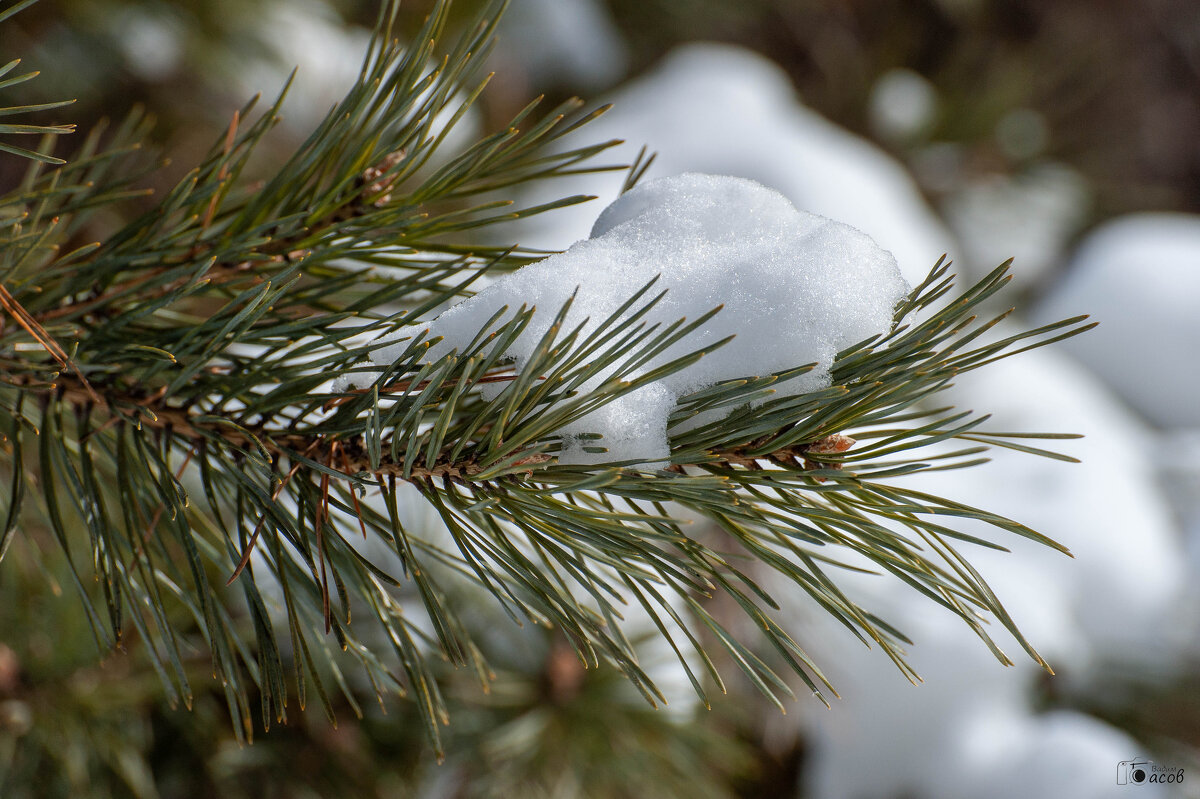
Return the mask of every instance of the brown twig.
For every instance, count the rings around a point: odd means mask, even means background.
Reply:
[[[101,294],[84,301],[67,304],[40,312],[37,318],[44,322],[70,315],[79,315],[95,308],[105,306],[119,296],[178,265],[159,266],[144,271],[136,277],[118,284]],[[214,286],[223,284],[244,276],[261,263],[284,263],[296,253],[285,255],[268,255],[260,260],[248,260],[233,264],[212,264],[201,282]],[[193,275],[186,275],[159,288],[154,294],[139,296],[138,301],[147,301],[171,293],[193,279]]]
[[[384,462],[373,468],[366,452],[360,445],[311,432],[273,429],[245,424],[241,429],[222,425],[209,425],[199,421],[186,409],[168,405],[161,391],[146,398],[139,398],[127,395],[110,396],[110,401],[95,404],[124,419],[121,406],[128,405],[143,409],[145,413],[138,421],[144,426],[160,430],[169,430],[172,434],[198,442],[219,439],[229,445],[242,449],[263,446],[273,459],[287,457],[294,452],[338,470],[339,464],[347,475],[369,473],[378,476],[393,474],[404,476],[403,457],[397,462]],[[438,463],[431,467],[414,467],[406,478],[411,481],[446,478],[467,481],[484,469],[470,460],[457,463]],[[55,389],[64,400],[77,405],[87,404],[91,396],[70,377],[61,374],[56,383],[50,386],[35,385],[31,380],[18,377],[11,384],[28,391]],[[110,418],[101,427],[113,423]]]
[[[61,366],[74,372],[90,399],[98,405],[104,405],[104,401],[94,390],[84,375],[61,347],[45,329],[16,299],[0,282],[0,304]]]
[[[319,580],[321,588],[325,632],[329,633],[331,629],[331,606],[324,550],[324,528],[328,513],[329,475],[322,472],[320,484],[321,499],[315,510],[315,521],[314,526],[319,565]]]
[[[241,574],[248,565],[261,530],[266,520],[265,514],[257,523],[235,570],[227,581],[226,586],[231,585]],[[283,490],[299,470],[302,464],[297,462],[292,467],[287,476],[281,481],[272,494],[272,501],[277,500]]]
[[[412,482],[442,479],[470,482],[485,468],[471,459],[454,462],[442,461],[429,466],[416,466],[406,473],[403,457],[373,465],[361,442],[332,438],[316,432],[281,430],[249,425],[239,428],[202,422],[186,409],[169,405],[162,391],[143,398],[111,396],[109,402],[95,404],[123,417],[121,406],[129,404],[146,412],[140,424],[191,440],[197,444],[215,439],[239,449],[263,447],[274,462],[284,459],[295,462],[292,452],[319,463],[350,478],[358,474],[369,474],[376,477],[397,476]],[[804,469],[841,469],[841,462],[824,457],[847,452],[856,441],[848,436],[831,434],[812,442],[797,444],[764,454],[746,454],[762,444],[757,442],[713,453],[717,462],[748,469],[762,469],[765,462],[793,466],[802,465]],[[87,404],[93,397],[69,376],[61,375],[56,388],[62,398],[75,404]],[[527,477],[532,478],[535,466],[554,463],[554,457],[542,453],[534,453],[513,465],[526,466]],[[318,529],[322,526],[328,503],[329,474],[322,474],[322,501],[317,513]],[[258,528],[231,579],[236,579],[247,563],[258,532]],[[293,465],[292,470],[276,489],[273,498],[277,497],[300,466]],[[16,382],[18,386],[31,391],[46,390],[28,380]],[[355,499],[356,511],[362,516]]]
[[[376,210],[389,204],[398,178],[395,169],[406,157],[406,152],[401,150],[387,155],[378,163],[368,168],[359,176],[355,193],[348,204],[320,220],[330,227]],[[25,319],[18,318],[27,329],[70,315],[78,315],[107,305],[117,297],[167,271],[197,260],[210,245],[199,243],[187,252],[185,260],[169,259],[158,265],[140,271],[138,275],[86,300],[71,302],[39,312],[35,317],[27,314]],[[314,236],[313,228],[303,228],[288,236],[277,236],[266,246],[254,251],[263,257],[232,263],[213,263],[205,278],[212,286],[245,276],[250,270],[265,263],[291,263],[308,256],[309,250],[296,247],[299,241]],[[213,224],[220,206],[221,188],[230,176],[227,161],[217,173],[218,191],[213,194],[197,230],[197,238]],[[222,152],[226,157],[233,151],[240,122],[240,113],[235,111],[226,132]],[[151,300],[169,293],[191,280],[192,276],[186,276],[137,299]]]
[[[829,460],[822,456],[839,455],[849,450],[857,442],[853,438],[839,434],[829,434],[815,441],[802,443],[778,449],[766,454],[749,456],[745,453],[761,446],[761,442],[752,442],[746,446],[716,453],[722,462],[750,469],[761,469],[760,460],[787,466],[799,463],[806,470],[830,469],[842,470],[841,461]],[[821,483],[825,478],[815,477]]]

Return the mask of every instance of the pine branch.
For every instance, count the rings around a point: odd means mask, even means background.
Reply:
[[[500,14],[497,3],[443,56],[436,55],[449,4],[438,2],[410,49],[395,41],[396,3],[386,3],[359,80],[347,97],[271,179],[259,184],[242,178],[284,98],[249,124],[253,103],[238,112],[203,162],[146,213],[98,242],[70,248],[95,211],[130,199],[146,167],[137,142],[146,124],[136,113],[102,145],[95,133],[71,164],[38,168],[0,203],[0,220],[13,219],[0,248],[0,287],[7,321],[0,329],[0,422],[11,488],[0,554],[26,514],[42,515],[70,564],[75,586],[102,651],[136,637],[174,698],[188,704],[193,693],[182,653],[195,645],[208,650],[244,736],[252,731],[251,695],[260,696],[262,723],[285,720],[292,691],[303,707],[312,689],[330,714],[333,682],[353,707],[364,680],[378,694],[411,694],[434,742],[447,713],[433,663],[444,659],[488,681],[489,666],[451,598],[470,591],[487,595],[513,619],[559,628],[584,663],[612,662],[652,703],[663,700],[626,636],[622,608],[641,607],[675,650],[700,696],[724,684],[707,650],[717,645],[771,699],[791,693],[780,665],[819,694],[831,686],[808,655],[771,616],[777,607],[755,570],[777,570],[866,642],[875,642],[903,668],[903,634],[841,592],[834,574],[855,558],[894,576],[961,618],[1007,663],[982,624],[994,616],[1040,664],[995,595],[955,547],[999,545],[943,523],[967,517],[1054,547],[1054,542],[1007,518],[887,482],[898,475],[974,465],[992,444],[1048,454],[981,427],[987,419],[936,407],[936,395],[960,373],[1088,329],[1080,317],[993,341],[974,314],[1006,284],[1006,265],[957,296],[941,262],[897,311],[892,333],[839,353],[829,389],[775,399],[771,388],[810,367],[728,381],[682,398],[672,416],[670,468],[648,472],[627,461],[586,468],[558,463],[562,427],[707,355],[720,342],[643,373],[644,364],[701,329],[719,310],[661,327],[644,321],[659,299],[650,282],[591,333],[564,328],[569,303],[519,373],[501,355],[531,322],[532,308],[506,309],[481,326],[472,345],[431,361],[425,333],[395,345],[386,336],[465,294],[481,276],[518,268],[535,256],[516,247],[472,247],[474,231],[583,199],[518,210],[503,196],[521,183],[585,170],[608,143],[563,150],[561,139],[592,118],[572,103],[535,119],[533,103],[506,128],[445,159],[446,132],[483,89],[474,74]],[[337,391],[330,379],[360,374],[365,357],[384,346],[400,350],[367,389]],[[714,609],[717,596],[727,597],[762,633],[762,642],[740,641]],[[414,529],[411,512],[420,502],[440,519],[441,529]],[[720,423],[688,429],[689,419],[732,407]],[[707,519],[721,535],[687,525],[684,515]],[[929,446],[956,441],[966,446],[926,456]],[[634,181],[649,162],[629,168]]]

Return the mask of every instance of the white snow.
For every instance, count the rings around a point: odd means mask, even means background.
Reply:
[[[1035,308],[1034,319],[1039,322],[1085,312],[1101,323],[1092,333],[1066,342],[1064,348],[1097,374],[1151,422],[1164,427],[1200,427],[1200,216],[1177,214],[1139,214],[1120,218],[1092,232],[1081,244],[1064,280]]]
[[[693,171],[750,178],[781,192],[798,207],[857,227],[895,255],[905,279],[918,284],[943,252],[956,257],[953,238],[929,208],[904,167],[881,149],[841,128],[801,104],[786,73],[769,60],[749,50],[731,45],[696,43],[680,46],[644,75],[628,83],[610,97],[614,107],[567,142],[574,146],[618,138],[627,143],[600,156],[605,163],[630,163],[643,145],[658,155],[646,175],[650,178]],[[591,203],[533,218],[518,238],[524,245],[557,250],[586,235],[596,210]],[[603,203],[616,197],[624,176],[616,173],[547,181],[535,186],[528,202],[546,202],[576,193],[598,195]]]
[[[1119,799],[1126,796],[1129,786],[1116,783],[1117,767],[1121,761],[1133,760],[1143,748],[1127,735],[1097,719],[1073,711],[1056,711],[1041,715],[1020,713],[1009,707],[973,716],[955,738],[953,751],[958,768],[941,770],[938,789],[929,794],[930,798],[961,799],[1007,799],[1018,796],[1052,796],[1056,799]],[[1138,793],[1160,798],[1172,795],[1173,786],[1147,784],[1137,787]]]
[[[566,300],[578,292],[563,328],[570,331],[586,319],[585,336],[656,275],[660,278],[653,291],[667,290],[666,296],[647,314],[647,321],[665,326],[681,318],[695,318],[721,304],[725,308],[702,327],[639,368],[637,375],[734,334],[734,340],[688,367],[611,402],[559,431],[566,438],[560,463],[596,463],[632,460],[655,464],[668,458],[667,418],[680,396],[726,379],[766,374],[809,363],[819,366],[779,387],[780,394],[799,394],[828,384],[828,370],[837,351],[890,329],[893,311],[908,289],[891,254],[850,226],[797,210],[783,195],[750,180],[723,176],[686,174],[647,182],[624,195],[599,215],[590,238],[502,279],[428,323],[429,335],[444,337],[427,355],[434,361],[452,349],[465,349],[486,321],[507,305],[510,314],[523,304],[537,307],[532,323],[505,353],[523,368]],[[575,435],[588,432],[602,433],[607,453],[587,453]],[[403,342],[373,352],[373,360],[383,366],[408,345]],[[418,329],[400,330],[396,337],[408,338]],[[584,388],[597,386],[604,374]]]

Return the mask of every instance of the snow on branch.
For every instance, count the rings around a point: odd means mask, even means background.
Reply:
[[[749,179],[691,173],[658,179],[630,190],[601,213],[589,237],[564,252],[528,266],[500,280],[418,329],[407,327],[394,334],[397,344],[373,351],[372,361],[388,366],[420,332],[441,340],[426,353],[430,363],[455,350],[465,352],[487,321],[524,305],[537,308],[530,322],[503,354],[523,370],[566,302],[572,301],[561,329],[578,331],[581,340],[596,332],[637,291],[657,277],[653,290],[666,292],[637,322],[662,327],[721,308],[704,326],[643,363],[627,377],[641,376],[693,351],[729,341],[692,364],[616,398],[558,430],[565,440],[558,461],[569,465],[641,460],[646,466],[662,466],[669,455],[667,421],[679,398],[727,379],[780,372],[800,364],[816,364],[811,370],[774,386],[777,397],[803,394],[830,384],[829,370],[838,351],[891,330],[894,310],[909,290],[892,255],[863,233],[847,225],[798,210],[781,194]],[[611,375],[611,368],[591,378],[580,390],[594,390]],[[619,326],[629,325],[641,310],[632,306],[620,316]],[[729,407],[700,421],[715,422],[733,409]],[[494,398],[504,387],[500,382],[487,389]],[[601,441],[580,436],[600,433]]]

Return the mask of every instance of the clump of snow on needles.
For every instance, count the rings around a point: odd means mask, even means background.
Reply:
[[[647,179],[686,172],[725,174],[756,180],[782,192],[799,207],[845,222],[863,231],[895,255],[905,278],[920,283],[941,254],[947,252],[961,266],[962,258],[948,229],[937,219],[903,165],[881,149],[839,127],[802,104],[788,75],[776,64],[751,50],[726,44],[689,43],[673,50],[662,61],[606,98],[613,106],[583,131],[588,141],[623,140],[627,143],[605,151],[603,158],[612,163],[631,163],[643,145],[656,156],[646,174]],[[595,212],[589,202],[522,219],[519,239],[523,245],[556,250],[586,233]],[[521,202],[534,205],[574,194],[596,195],[606,201],[618,195],[624,175],[617,171],[529,182]]]
[[[767,374],[814,362],[818,367],[778,387],[781,394],[798,394],[826,386],[835,352],[890,329],[895,308],[909,290],[892,255],[863,233],[847,225],[798,210],[780,193],[748,179],[692,173],[657,179],[630,190],[601,213],[589,238],[552,257],[517,270],[427,323],[430,336],[444,339],[427,353],[430,360],[469,345],[485,322],[507,305],[510,314],[523,305],[537,307],[531,323],[505,353],[522,368],[566,301],[576,293],[564,330],[584,324],[584,336],[607,319],[652,278],[660,276],[652,291],[668,290],[645,319],[665,326],[683,317],[693,319],[720,305],[724,309],[703,326],[640,368],[642,373],[734,334],[735,339],[690,366],[614,400],[557,432],[565,438],[559,461],[568,465],[632,461],[658,466],[668,457],[667,420],[679,397],[726,379]],[[405,343],[375,350],[371,360],[384,366],[406,349]],[[397,340],[409,340],[419,328],[407,327],[394,334]],[[602,441],[578,439],[582,433],[601,433]],[[607,452],[585,452],[584,445],[607,447]],[[583,390],[599,385],[603,374]]]

